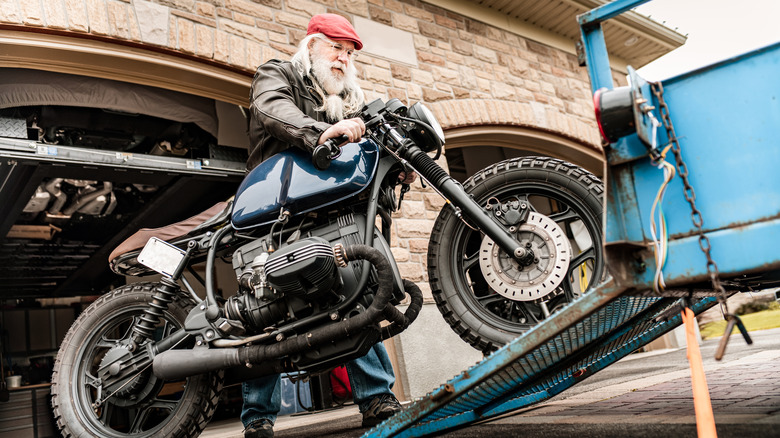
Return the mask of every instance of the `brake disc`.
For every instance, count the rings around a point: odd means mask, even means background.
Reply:
[[[559,286],[566,277],[571,258],[571,247],[563,229],[551,219],[544,215],[531,211],[526,222],[518,226],[515,231],[515,237],[529,253],[528,257],[517,260],[509,255],[500,248],[487,235],[483,238],[480,248],[479,264],[485,279],[493,290],[506,298],[515,301],[535,302],[551,298],[560,292]]]

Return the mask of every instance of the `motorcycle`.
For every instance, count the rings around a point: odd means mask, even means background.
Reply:
[[[367,103],[360,115],[367,127],[365,139],[339,147],[345,138],[329,140],[309,154],[294,147],[273,156],[249,172],[233,198],[191,219],[162,229],[138,231],[110,256],[112,271],[124,275],[164,274],[159,282],[130,283],[101,296],[78,317],[62,342],[52,377],[52,402],[57,423],[64,436],[197,436],[214,414],[222,385],[265,375],[295,371],[316,375],[365,354],[374,344],[402,332],[415,320],[423,303],[423,294],[415,283],[402,279],[389,247],[392,213],[398,211],[409,186],[398,176],[412,172],[447,201],[432,229],[427,260],[432,295],[447,322],[465,341],[484,352],[496,350],[596,284],[604,275],[601,235],[603,186],[596,176],[572,164],[548,157],[520,157],[484,168],[461,185],[436,163],[442,152],[445,135],[429,108],[419,103],[408,107],[394,99]],[[214,269],[217,257],[231,262],[237,281],[235,293],[226,298],[216,289]],[[183,274],[185,269],[206,288],[202,300]],[[192,266],[205,262],[205,279]]]

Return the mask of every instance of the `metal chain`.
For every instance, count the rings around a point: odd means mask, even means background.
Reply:
[[[663,85],[659,82],[651,83],[652,90],[658,101],[662,122],[666,130],[668,139],[672,146],[678,172],[682,180],[684,188],[684,195],[691,207],[691,218],[693,223],[697,230],[699,237],[699,245],[705,256],[707,261],[707,270],[712,283],[713,288],[718,294],[718,298],[726,315],[728,315],[728,310],[726,302],[726,292],[720,281],[719,272],[717,265],[711,256],[711,245],[709,240],[703,231],[703,218],[695,203],[696,197],[694,190],[689,181],[687,166],[682,158],[678,139],[675,133],[673,125],[669,113],[669,109],[664,100],[663,95]]]

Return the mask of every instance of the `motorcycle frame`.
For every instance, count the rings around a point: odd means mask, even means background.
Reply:
[[[479,226],[481,231],[493,239],[506,251],[520,257],[525,255],[525,249],[477,203],[466,193],[462,186],[445,172],[416,144],[410,139],[402,136],[386,122],[383,111],[379,110],[368,114],[369,137],[377,144],[382,152],[376,173],[369,187],[369,196],[367,203],[366,220],[364,226],[364,245],[374,247],[374,233],[368,231],[374,228],[374,222],[379,210],[379,198],[385,178],[399,166],[409,167],[420,175],[445,199],[450,207],[465,213],[466,218]],[[206,316],[211,322],[218,317],[220,309],[216,295],[212,275],[215,250],[224,234],[231,230],[226,227],[213,234],[207,259],[205,288],[206,288]],[[327,318],[327,314],[312,316],[285,326],[285,330],[295,330]],[[364,289],[370,272],[368,262],[364,262],[363,270],[358,285],[359,290]],[[402,279],[396,265],[393,261],[392,264],[397,290],[403,290]],[[334,310],[341,310],[353,304],[357,294],[347,301]],[[380,214],[384,230],[388,225],[389,217]],[[386,243],[390,243],[390,236],[383,231]],[[425,166],[414,166],[415,162],[422,162]],[[389,247],[383,249],[386,254],[390,254]],[[280,331],[274,331],[271,336],[279,335]],[[392,149],[385,144],[390,142]],[[381,136],[385,141],[380,140],[377,135]]]
[[[226,234],[234,230],[229,224],[209,236],[209,241],[205,244],[208,248],[208,253],[206,257],[206,277],[204,283],[206,294],[204,301],[206,305],[205,311],[206,321],[210,322],[192,329],[190,334],[198,333],[208,329],[215,329],[210,324],[219,317],[221,308],[219,304],[213,277],[214,267],[214,262],[217,256],[217,249]],[[379,198],[382,187],[382,182],[397,164],[394,158],[390,156],[384,156],[379,159],[377,172],[369,187],[369,196],[367,202],[366,218],[363,224],[364,236],[363,244],[374,248],[375,242],[374,232],[369,232],[374,229],[374,222],[378,212]],[[276,331],[272,332],[270,336],[274,336],[301,329],[327,318],[328,314],[318,314],[291,323]],[[368,281],[370,273],[370,265],[367,261],[363,261],[363,269],[357,287],[358,291],[364,289]],[[397,290],[403,290],[401,275],[395,263],[391,263]],[[359,294],[354,294],[351,298],[340,304],[334,311],[340,311],[353,305]],[[389,255],[389,247],[380,249]],[[384,224],[389,219],[379,215]],[[389,236],[383,233],[384,238],[389,242]]]
[[[403,280],[390,252],[387,233],[390,219],[388,214],[380,214],[384,238],[377,242],[373,233],[376,216],[380,212],[379,199],[387,178],[400,167],[404,170],[414,170],[438,192],[456,212],[458,216],[475,224],[504,250],[518,258],[526,255],[526,251],[515,238],[466,192],[462,185],[449,176],[412,138],[402,136],[390,123],[394,118],[379,100],[367,106],[363,116],[367,119],[368,137],[379,146],[380,156],[375,175],[369,186],[363,238],[366,246],[378,249],[389,258],[395,290],[404,291]],[[218,325],[225,323],[214,284],[214,263],[218,252],[223,253],[227,248],[234,247],[238,239],[243,238],[234,234],[226,243],[223,239],[235,229],[229,224],[195,239],[201,251],[207,248],[205,285],[206,297],[189,314],[182,329],[159,341],[149,350],[155,355],[195,338],[199,345],[222,338]],[[354,304],[361,294],[355,293],[331,312],[316,314],[284,325],[269,334],[263,335],[263,339],[284,339],[324,320],[334,311],[340,312]],[[240,381],[281,370],[279,362],[271,362],[251,373],[241,370],[237,372]],[[364,290],[370,274],[370,263],[363,260],[363,269],[355,290]],[[348,203],[360,193],[346,200],[333,205]],[[177,273],[183,272],[185,266],[179,266]],[[401,200],[394,206],[399,209]],[[170,279],[178,282],[178,277]],[[380,242],[380,248],[375,247]]]
[[[300,335],[304,329],[311,330],[306,336],[314,335],[317,340],[327,336],[320,328],[332,332],[335,327],[315,325],[323,319],[327,319],[335,312],[342,314],[360,298],[361,293],[354,293],[336,308],[283,325],[273,332],[244,338],[244,341],[236,340],[229,345],[217,345],[212,349],[204,348],[204,341],[215,341],[222,338],[217,327],[224,322],[210,273],[219,247],[224,246],[223,237],[231,231],[233,227],[227,226],[210,235],[207,259],[207,297],[189,313],[183,329],[173,333],[149,349],[156,355],[189,339],[195,338],[197,346],[191,349],[192,361],[189,356],[184,359],[173,357],[166,362],[161,360],[162,375],[178,372],[189,375],[216,369],[215,363],[226,372],[229,381],[238,382],[273,373],[298,370],[282,356],[272,356],[259,362],[251,362],[260,366],[248,368],[242,365],[250,362],[237,362],[236,350],[230,348],[245,345],[252,342],[269,339],[284,342],[292,335]],[[404,290],[400,274],[390,255],[390,249],[384,239],[375,239],[374,221],[379,209],[379,197],[384,186],[383,181],[396,169],[396,162],[390,155],[379,160],[378,168],[369,190],[369,197],[366,201],[368,215],[363,226],[370,231],[364,234],[364,245],[371,248],[384,259],[390,282],[384,280],[376,260],[372,262],[367,261],[354,290],[364,290],[368,280],[370,264],[377,266],[380,282],[375,301],[380,298],[383,283],[390,294],[394,290]],[[406,292],[412,296],[412,304],[403,315],[396,309],[389,313],[384,312],[386,319],[393,322],[393,326],[382,330],[382,337],[393,336],[406,328],[416,316],[422,303],[422,296],[418,288],[407,285]],[[353,359],[365,353],[358,349],[339,357],[339,361]],[[317,371],[322,364],[308,365],[304,368],[308,371]],[[364,341],[372,339],[368,334],[360,334]],[[175,272],[182,272],[185,259]],[[192,366],[193,362],[208,363],[202,366]],[[317,341],[313,341],[312,347],[320,345]],[[171,277],[167,283],[179,280]],[[409,286],[417,290],[410,294]],[[366,317],[372,309],[366,308]],[[328,363],[334,359],[326,359],[323,363]],[[157,362],[155,358],[155,372],[157,372]],[[264,343],[270,347],[274,343]],[[261,358],[264,353],[246,353],[259,354]]]

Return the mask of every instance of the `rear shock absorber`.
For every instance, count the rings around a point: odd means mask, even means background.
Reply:
[[[129,347],[130,352],[136,351],[137,347],[153,336],[157,325],[167,309],[169,303],[173,302],[175,296],[181,288],[176,284],[188,262],[192,252],[197,245],[194,241],[190,241],[185,254],[178,267],[171,277],[163,276],[150,302],[144,312],[135,323],[132,328],[131,341]]]

